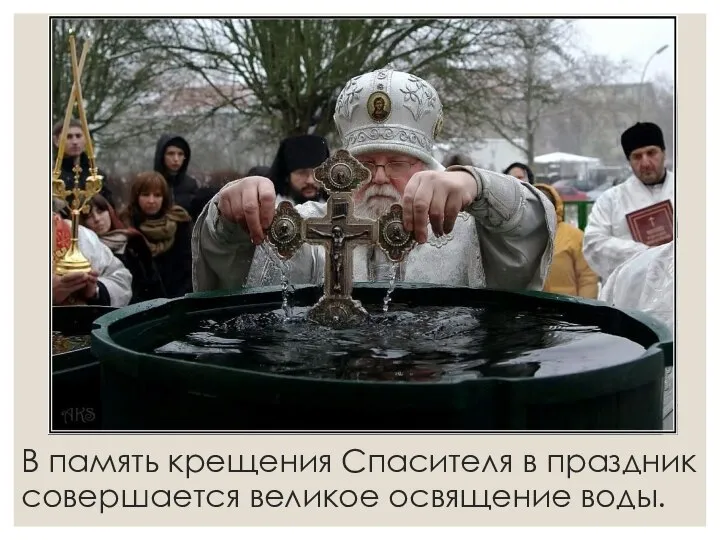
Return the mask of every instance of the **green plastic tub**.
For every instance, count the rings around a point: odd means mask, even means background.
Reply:
[[[143,345],[158,342],[169,327],[202,319],[220,319],[239,315],[249,310],[276,310],[282,303],[280,287],[249,289],[233,293],[194,294],[175,300],[155,300],[116,310],[97,319],[92,335],[92,351],[102,365],[102,430],[274,430],[311,431],[388,430],[398,431],[453,430],[662,430],[664,366],[673,364],[672,336],[664,326],[643,314],[618,310],[599,302],[543,293],[443,287],[399,283],[393,293],[392,303],[413,306],[481,306],[498,303],[508,310],[519,309],[561,310],[571,322],[601,326],[605,332],[628,338],[647,349],[637,358],[625,363],[557,376],[494,376],[457,382],[387,382],[317,379],[257,372],[165,357],[137,350],[153,350]],[[366,305],[381,305],[388,284],[364,283],[355,285],[353,296]],[[312,305],[322,295],[319,286],[297,287],[292,300],[295,305]]]

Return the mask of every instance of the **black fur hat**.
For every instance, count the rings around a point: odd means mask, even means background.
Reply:
[[[638,122],[622,133],[621,138],[621,144],[627,160],[633,151],[639,148],[650,146],[659,146],[664,152],[665,146],[662,130],[656,124],[648,122]]]
[[[269,177],[275,185],[275,192],[283,195],[287,194],[290,173],[298,169],[315,168],[322,164],[330,155],[326,139],[316,135],[301,135],[287,138],[282,141],[270,170]]]

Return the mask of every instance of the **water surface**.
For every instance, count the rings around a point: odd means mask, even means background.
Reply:
[[[609,334],[594,326],[584,326],[566,321],[560,315],[538,312],[510,312],[497,308],[455,307],[433,307],[411,308],[397,304],[392,311],[383,312],[381,307],[366,306],[372,315],[366,324],[350,329],[329,329],[305,321],[307,308],[293,308],[293,315],[288,318],[282,309],[263,313],[248,313],[225,320],[205,320],[192,322],[192,330],[178,327],[160,344],[151,348],[155,354],[181,359],[248,370],[314,378],[389,381],[441,381],[469,379],[492,376],[513,377],[537,377],[558,375],[624,363],[635,359],[645,351],[644,347],[625,338]]]

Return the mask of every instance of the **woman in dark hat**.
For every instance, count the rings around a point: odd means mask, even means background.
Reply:
[[[532,184],[534,184],[534,175],[532,171],[526,164],[515,162],[508,166],[503,172],[503,174],[512,176],[522,181]]]
[[[314,178],[313,170],[324,162],[330,155],[327,142],[323,137],[312,135],[301,135],[287,138],[282,141],[268,175],[273,182],[279,200],[289,200],[296,204],[301,204],[308,201],[320,201],[324,198],[319,186]]]

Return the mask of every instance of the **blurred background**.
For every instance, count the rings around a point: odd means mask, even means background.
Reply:
[[[665,133],[669,169],[673,170],[675,19],[485,19],[54,19],[52,53],[52,123],[62,119],[72,83],[68,38],[73,31],[79,39],[78,52],[85,37],[93,41],[83,74],[83,94],[98,161],[121,207],[133,174],[152,168],[156,141],[165,132],[185,135],[193,149],[189,173],[203,186],[218,187],[258,165],[269,165],[282,138],[292,134],[313,133],[327,137],[334,149],[339,147],[332,118],[338,95],[350,77],[389,65],[425,78],[438,89],[444,108],[444,126],[434,151],[440,162],[452,154],[466,154],[476,166],[500,172],[516,160],[530,165],[537,181],[554,184],[565,200],[591,202],[605,190],[631,175],[619,141],[621,132],[637,121],[656,122]]]

